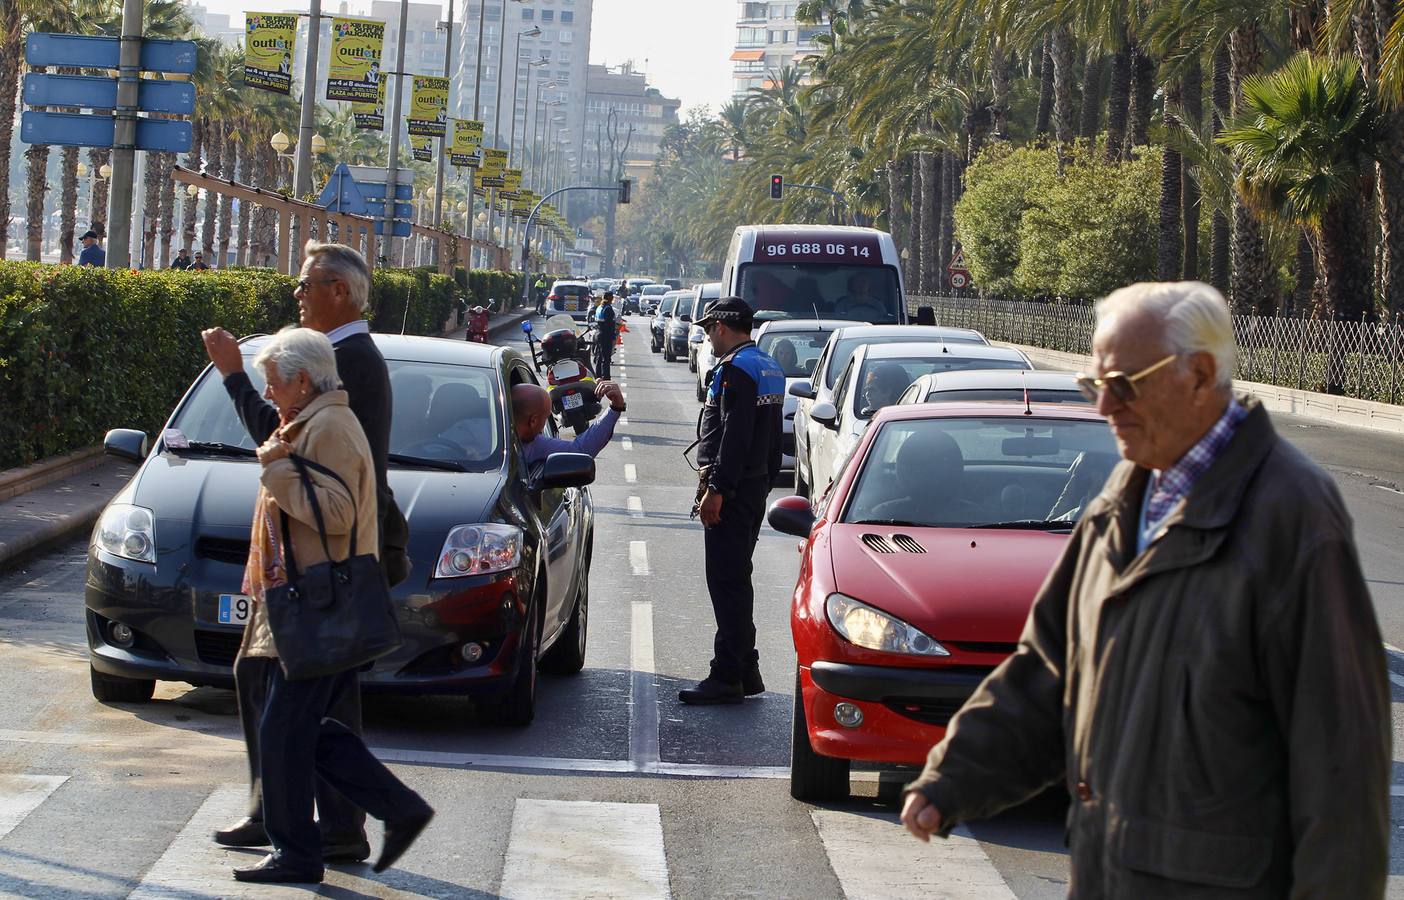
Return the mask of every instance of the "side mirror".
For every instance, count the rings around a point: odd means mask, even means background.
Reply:
[[[144,432],[131,429],[113,429],[106,433],[103,444],[104,449],[107,454],[139,463],[145,460],[149,451],[149,444],[147,436]]]
[[[933,308],[928,306],[923,306],[918,309],[916,319],[917,325],[936,326],[936,321]]]
[[[815,421],[828,428],[836,430],[837,424],[838,412],[833,403],[829,401],[818,401],[811,409],[809,415]]]
[[[767,521],[776,531],[803,538],[808,537],[815,522],[815,518],[809,500],[803,497],[796,495],[781,498],[773,503],[767,512]]]
[[[593,458],[587,454],[577,453],[553,453],[547,457],[531,482],[530,487],[533,491],[587,486],[595,481],[595,463]]]
[[[683,322],[691,323],[692,319],[689,315],[683,315],[678,318]]]
[[[797,381],[788,388],[788,394],[802,399],[813,400],[817,395],[811,383],[807,381]]]

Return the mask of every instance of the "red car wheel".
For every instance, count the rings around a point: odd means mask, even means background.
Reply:
[[[800,675],[796,670],[792,723],[791,773],[790,791],[793,798],[804,801],[830,801],[846,799],[849,795],[850,760],[822,756],[813,750],[809,736]]]

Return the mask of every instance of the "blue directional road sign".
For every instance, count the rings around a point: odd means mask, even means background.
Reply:
[[[345,164],[339,164],[333,171],[316,203],[329,211],[362,215],[368,215],[367,205],[358,185],[352,177]]]
[[[385,211],[383,199],[365,199],[367,214],[372,217],[383,218]],[[394,217],[398,219],[413,219],[413,205],[409,203],[396,201]]]
[[[104,69],[117,69],[119,65],[120,38],[115,37],[44,33],[30,33],[26,40],[26,62],[31,66],[57,66]],[[197,45],[191,41],[146,38],[142,40],[140,67],[143,71],[152,71],[191,74],[195,71],[197,58]]]
[[[409,237],[412,232],[411,224],[407,221],[395,220],[393,226],[393,237]],[[384,219],[376,219],[374,225],[374,233],[378,236],[383,236],[384,232]]]
[[[111,116],[31,111],[24,111],[21,123],[21,139],[24,143],[86,147],[113,147],[116,120]],[[192,145],[193,130],[191,122],[160,119],[138,118],[136,133],[137,150],[187,153]]]
[[[116,108],[117,80],[113,78],[37,73],[28,73],[23,80],[23,103],[32,106],[50,106],[108,110]],[[187,115],[194,114],[196,102],[195,86],[192,82],[143,79],[139,86],[138,108],[142,111]]]

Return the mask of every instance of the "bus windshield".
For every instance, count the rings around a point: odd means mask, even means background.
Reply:
[[[874,324],[901,324],[902,301],[896,270],[887,266],[836,264],[821,264],[802,262],[766,262],[748,264],[741,270],[741,297],[757,312],[756,321],[780,319],[817,318],[856,321]]]

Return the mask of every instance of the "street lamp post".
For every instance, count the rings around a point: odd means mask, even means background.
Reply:
[[[494,147],[501,150],[500,131],[502,107],[502,89],[504,80],[507,9],[507,5],[503,3],[503,29],[499,43],[499,60],[495,109],[494,114]],[[513,105],[513,126],[511,130],[515,132],[515,107],[516,73],[519,69],[520,43],[523,36],[536,37],[543,33],[539,27],[534,27],[518,33],[516,41],[516,51],[514,56]],[[503,235],[505,239],[507,217],[503,218]],[[491,205],[490,205],[489,223],[493,218]],[[511,156],[509,134],[509,165]],[[493,199],[496,199],[496,190],[493,190]],[[525,0],[514,0],[514,2],[525,2]]]
[[[531,175],[530,184],[533,190],[538,187],[535,179],[537,148],[540,138],[540,128],[538,124],[543,91],[553,89],[558,86],[554,79],[543,82],[538,82],[536,89],[536,99],[534,104],[529,95],[526,99],[526,110],[531,111],[531,138],[529,143],[524,142],[524,147],[531,147]],[[526,136],[526,129],[524,125],[524,140]],[[527,152],[524,148],[524,159]]]
[[[512,96],[512,110],[511,133],[509,137],[509,168],[514,161],[518,163],[516,167],[521,168],[520,161],[516,157],[516,97],[517,85],[520,69],[520,50],[518,50],[518,63],[514,70],[514,80]],[[546,64],[547,60],[541,57],[527,62],[527,82],[522,114],[522,139],[523,153],[525,154],[528,106],[531,89],[532,70]],[[509,213],[504,213],[503,235],[510,233],[514,242],[516,233]],[[539,34],[539,27],[532,30]],[[531,31],[522,33],[531,36]],[[513,246],[509,241],[508,246]]]
[[[546,172],[544,157],[549,151],[550,140],[543,137],[543,131],[549,131],[550,126],[548,109],[561,106],[563,102],[556,98],[542,102],[540,94],[540,87],[538,87],[537,106],[533,118],[533,127],[531,183],[533,189],[539,191],[541,187],[540,181],[545,178]]]
[[[442,229],[443,221],[443,198],[446,156],[445,149],[451,145],[451,133],[447,130],[445,135],[440,139],[435,186],[434,225],[435,229]],[[444,70],[444,76],[452,92],[451,69],[453,46],[454,0],[448,0],[448,16],[446,24],[446,44]],[[439,261],[440,240],[436,238],[432,245],[432,260],[436,265]]]

